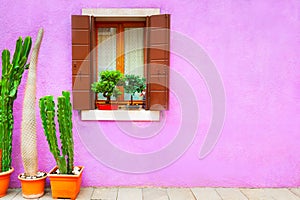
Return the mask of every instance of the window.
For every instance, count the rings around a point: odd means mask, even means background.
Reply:
[[[98,79],[97,72],[105,67],[120,69],[119,70],[124,73],[129,73],[144,74],[147,83],[146,94],[146,110],[168,110],[169,92],[168,88],[169,78],[169,39],[170,15],[166,14],[164,15],[157,15],[146,17],[141,19],[133,18],[112,18],[101,22],[102,18],[90,16],[72,16],[72,58],[73,108],[79,110],[91,110],[95,109],[96,96],[91,90],[91,83]],[[108,37],[112,37],[112,40],[97,50],[102,51],[102,54],[97,54],[93,49],[99,40],[103,40]],[[126,30],[121,39],[117,37],[113,40],[113,35]],[[130,49],[135,48],[144,44],[143,50],[139,51],[130,51]],[[144,68],[138,67],[134,67],[143,64]],[[110,53],[105,54],[106,51],[110,51]],[[116,57],[111,57],[115,53]],[[126,54],[127,50],[131,53]],[[139,37],[143,34],[144,37]],[[126,100],[126,95],[123,100]],[[147,28],[142,28],[144,26]]]
[[[97,57],[97,73],[106,70],[117,70],[124,74],[131,74],[138,75],[144,78],[144,69],[145,61],[144,57],[145,25],[145,21],[121,21],[117,22],[107,21],[107,18],[102,18],[102,21],[96,21],[96,47]],[[126,104],[130,99],[130,94],[124,93],[118,98],[118,102],[122,104]],[[143,104],[143,97],[139,94],[135,94],[133,98],[135,100],[135,104]],[[96,96],[96,102],[103,102],[106,98],[105,99],[101,93]]]

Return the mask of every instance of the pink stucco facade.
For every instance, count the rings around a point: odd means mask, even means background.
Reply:
[[[170,101],[170,110],[163,113],[161,122],[152,123],[122,122],[78,122],[78,113],[74,110],[75,163],[84,166],[83,186],[192,186],[285,187],[300,186],[300,142],[299,138],[300,122],[300,61],[299,57],[300,47],[300,3],[296,0],[281,1],[273,0],[262,1],[258,0],[245,1],[205,0],[160,1],[156,0],[136,0],[68,1],[64,0],[36,1],[27,0],[19,1],[2,0],[0,8],[0,49],[8,48],[13,50],[17,37],[31,35],[34,41],[39,28],[43,27],[45,31],[39,57],[37,76],[37,99],[48,94],[59,95],[61,90],[72,90],[71,63],[71,15],[81,14],[81,8],[160,8],[162,13],[171,13],[171,30],[201,47],[212,61],[224,88],[226,112],[223,128],[216,144],[211,152],[200,160],[199,153],[209,129],[214,112],[209,85],[200,71],[177,52],[171,53],[171,60]],[[107,141],[119,151],[134,155],[150,154],[168,147],[176,138],[183,121],[190,116],[196,116],[196,120],[190,119],[191,123],[196,121],[196,131],[184,133],[190,138],[185,147],[180,146],[158,158],[151,160],[129,160],[115,153],[110,146],[105,146],[101,139]],[[17,176],[23,169],[20,156],[20,128],[22,101],[24,93],[25,73],[15,105],[15,124],[13,146],[13,166],[15,170],[11,180],[11,187],[20,187]],[[44,136],[40,121],[38,118],[38,135],[39,165],[41,170],[49,171],[55,163]],[[192,92],[192,97],[185,97],[178,84],[178,76]],[[188,102],[185,98],[193,98],[196,115],[193,113],[183,114]],[[159,167],[150,168],[169,156],[180,148],[179,155]],[[174,32],[171,38],[171,51],[177,47]],[[93,146],[98,144],[100,152],[93,152]],[[112,155],[113,164],[109,164],[109,157],[103,155]],[[181,48],[193,51],[187,45]],[[134,169],[143,166],[148,170]]]

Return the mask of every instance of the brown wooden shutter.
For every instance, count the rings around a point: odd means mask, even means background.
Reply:
[[[72,18],[72,83],[73,105],[73,109],[80,110],[85,110],[94,109],[94,94],[91,90],[91,84],[93,80],[92,59],[90,53],[92,48],[91,41],[91,37],[92,33],[91,28],[91,16],[81,16],[73,15]]]
[[[146,71],[145,75],[147,79],[146,107],[147,110],[168,110],[169,106],[169,74],[170,70],[169,68],[170,32],[170,14],[165,14],[163,15],[156,15],[147,17],[147,33],[146,37],[147,43],[147,64]]]

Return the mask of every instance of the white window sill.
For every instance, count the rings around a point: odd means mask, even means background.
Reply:
[[[81,112],[81,120],[91,120],[110,121],[159,121],[160,119],[160,111],[139,110],[84,110],[82,111]]]
[[[89,15],[101,17],[144,17],[152,15],[156,15],[160,14],[160,9],[158,8],[85,8],[83,9],[82,10],[82,15]]]

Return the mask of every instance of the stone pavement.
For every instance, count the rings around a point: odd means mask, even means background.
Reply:
[[[154,188],[148,187],[142,188],[100,188],[89,187],[85,188],[82,188],[77,200],[87,200],[91,199],[100,200],[300,200],[300,188],[276,188],[278,189],[270,188],[257,189],[239,188]],[[0,198],[0,200],[20,200],[24,198],[22,198],[21,189],[9,189],[7,196]],[[46,200],[52,199],[50,190],[48,187],[44,196],[39,199]]]

